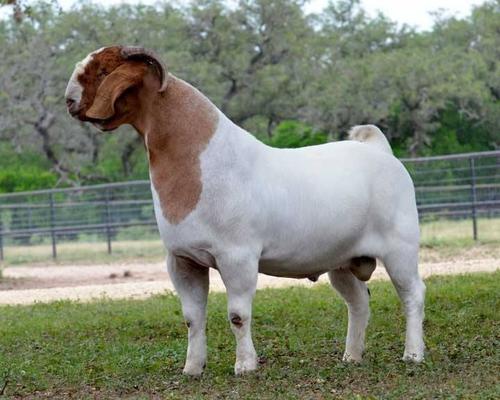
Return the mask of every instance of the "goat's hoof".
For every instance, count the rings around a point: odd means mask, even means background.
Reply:
[[[343,356],[343,360],[344,362],[353,363],[361,363],[362,361],[362,354],[357,354],[353,352],[345,352]]]
[[[402,360],[406,362],[410,362],[419,363],[423,361],[424,360],[424,356],[423,352],[405,352],[402,359]]]
[[[183,374],[188,376],[197,377],[201,376],[204,370],[205,366],[205,364],[200,365],[198,364],[186,364],[183,370]]]
[[[257,368],[257,358],[254,358],[245,360],[239,361],[237,361],[235,365],[235,375],[239,376],[245,374],[249,373],[256,370]]]

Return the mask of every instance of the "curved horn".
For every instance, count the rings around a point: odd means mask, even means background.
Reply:
[[[155,65],[160,75],[160,80],[161,84],[159,92],[163,92],[167,86],[167,69],[164,63],[156,53],[150,50],[140,47],[127,46],[122,48],[121,55],[126,59],[144,59],[149,63]]]

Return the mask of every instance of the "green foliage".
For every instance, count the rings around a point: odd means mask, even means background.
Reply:
[[[88,184],[129,180],[149,179],[149,173],[147,159],[145,156],[144,146],[137,145],[142,141],[138,140],[137,134],[129,129],[123,128],[124,132],[117,132],[104,138],[100,148],[99,154],[94,164],[85,166],[82,171],[81,175],[85,177],[85,183]],[[124,154],[129,151],[130,148],[130,153],[124,162]]]
[[[295,148],[327,143],[328,139],[327,134],[320,132],[315,132],[312,127],[299,121],[291,121],[287,120],[280,123],[273,132],[272,137],[264,139],[264,142],[274,147],[283,148]]]
[[[27,166],[28,167],[4,169],[0,171],[0,192],[14,192],[35,190],[53,187],[57,180],[57,176],[50,172]]]
[[[415,365],[402,362],[405,324],[401,305],[391,284],[387,282],[370,282],[372,315],[367,334],[367,347],[364,361],[359,366],[341,362],[346,330],[347,311],[343,302],[328,285],[259,290],[255,296],[252,326],[256,348],[262,362],[257,372],[239,378],[233,377],[234,339],[227,321],[225,294],[210,294],[208,305],[208,364],[202,379],[191,379],[181,375],[187,344],[187,333],[178,299],[172,293],[142,301],[101,301],[85,304],[66,302],[19,307],[0,307],[0,388],[7,379],[6,397],[95,398],[248,398],[274,399],[279,398],[371,398],[397,399],[406,398],[498,398],[498,320],[500,277],[498,273],[449,277],[434,277],[427,280],[425,336],[427,350],[425,363]]]
[[[490,134],[489,129],[482,124],[471,120],[454,108],[448,108],[441,113],[440,118],[440,127],[433,132],[432,141],[432,147],[426,148],[423,154],[427,155],[440,154],[449,154],[481,151],[489,148]]]
[[[0,145],[0,193],[7,192],[27,191],[32,190],[41,189],[54,186],[57,180],[57,176],[53,173],[47,170],[47,164],[38,153],[29,152],[18,154],[8,145]]]

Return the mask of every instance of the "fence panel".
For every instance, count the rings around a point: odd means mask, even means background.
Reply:
[[[53,258],[57,257],[57,244],[64,241],[73,241],[88,238],[94,235],[105,235],[108,253],[112,251],[111,241],[121,232],[132,227],[149,227],[156,231],[156,224],[154,215],[149,181],[133,181],[129,182],[71,188],[15,193],[0,195],[0,220],[3,224],[0,235],[3,241],[4,246],[21,245],[31,245],[45,243],[48,239],[51,243]]]
[[[144,235],[145,229],[156,233],[156,228],[149,181],[133,181],[110,184],[6,194],[0,195],[0,260],[4,257],[6,247],[29,245],[49,242],[52,249],[52,256],[56,259],[58,242],[87,240],[96,235],[105,239],[108,254],[113,250],[112,242],[123,237],[133,238]],[[414,180],[421,224],[423,233],[430,231],[430,238],[467,238],[500,240],[500,151],[401,160]]]
[[[438,157],[431,157],[402,160],[412,176],[415,185],[417,201],[423,234],[429,228],[436,227],[441,220],[443,238],[446,234],[450,238],[467,238],[491,240],[500,240],[500,223],[496,218],[500,217],[500,151],[463,154]],[[490,234],[487,229],[481,232],[480,225],[486,221],[493,226],[498,226],[498,235]]]

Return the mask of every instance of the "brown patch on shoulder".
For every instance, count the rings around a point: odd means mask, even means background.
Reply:
[[[197,90],[181,80],[170,75],[167,90],[150,102],[148,112],[144,113],[147,117],[138,124],[143,128],[137,127],[139,131],[144,133],[149,159],[151,176],[153,185],[159,197],[164,217],[172,224],[179,224],[197,205],[201,195],[202,189],[200,156],[215,132],[218,122],[218,113],[214,105],[203,95]],[[148,92],[142,95],[148,96]]]

